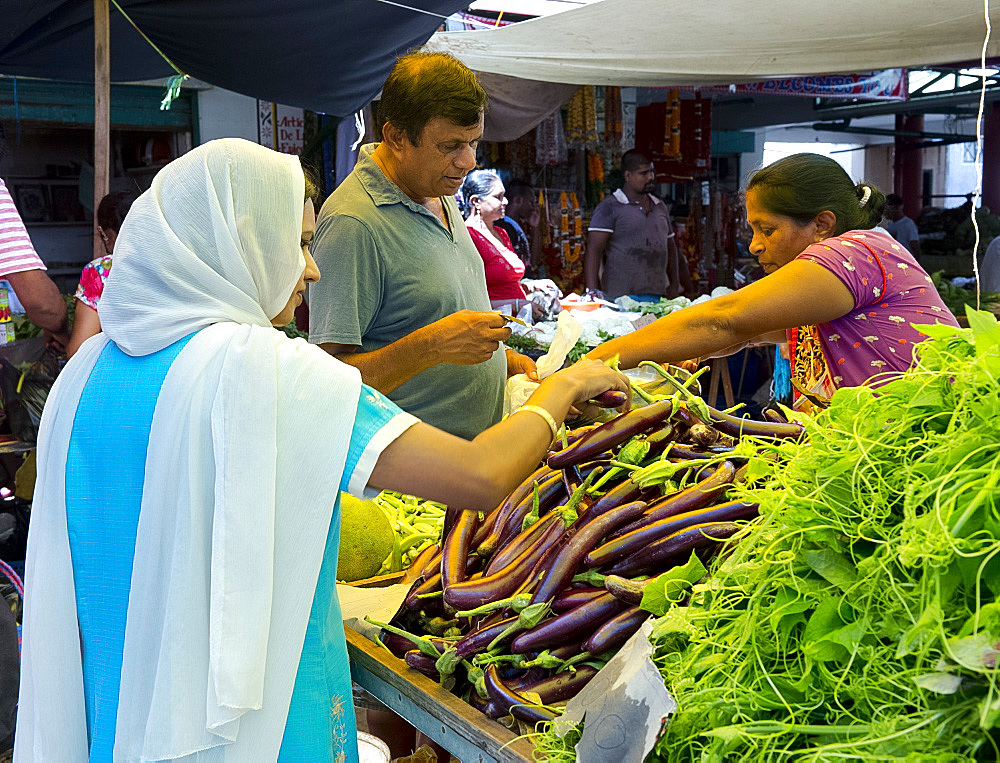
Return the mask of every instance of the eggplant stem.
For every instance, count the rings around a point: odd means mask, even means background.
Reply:
[[[373,620],[366,616],[365,621],[395,635],[405,638],[415,644],[422,653],[432,657],[440,657],[441,653],[437,649],[428,639],[412,634],[407,631],[385,623]]]

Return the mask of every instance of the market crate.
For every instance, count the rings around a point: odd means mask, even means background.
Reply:
[[[477,710],[429,678],[408,667],[404,661],[350,628],[345,628],[352,679],[386,706],[451,753],[464,763],[480,763],[532,761],[533,744]],[[369,588],[385,586],[400,582],[403,572],[352,582],[353,586]]]
[[[401,571],[372,577],[359,580],[348,583],[350,586],[361,588],[375,588],[384,587],[402,582],[405,571]]]
[[[499,723],[489,718],[427,677],[409,668],[404,661],[390,654],[387,650],[349,628],[345,630],[353,680],[412,725],[446,749],[464,763],[492,763],[496,761],[531,761],[534,747],[529,740],[519,736]]]

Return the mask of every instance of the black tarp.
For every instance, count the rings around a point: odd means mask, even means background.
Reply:
[[[441,23],[441,18],[467,6],[466,0],[402,0],[402,4],[427,11],[432,15],[372,0],[118,0],[134,22],[182,71],[205,82],[250,96],[342,117],[357,111],[378,93],[397,56],[424,43]],[[93,3],[89,0],[0,0],[0,74],[93,82]],[[111,78],[118,83],[169,76],[173,70],[111,5]]]

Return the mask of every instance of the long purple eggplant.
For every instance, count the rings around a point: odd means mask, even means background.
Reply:
[[[474,547],[480,555],[489,556],[493,553],[499,540],[499,535],[505,526],[510,513],[528,496],[532,495],[536,481],[540,482],[552,475],[554,470],[543,464],[516,487],[497,508],[493,518],[492,524],[483,537],[479,538]]]
[[[672,400],[668,399],[621,414],[610,421],[586,433],[570,446],[549,456],[547,462],[551,468],[560,469],[586,461],[609,449],[627,441],[634,436],[650,429],[668,418],[675,407]]]
[[[628,477],[603,495],[588,508],[586,512],[587,522],[618,506],[635,501],[644,496],[650,495],[652,491],[644,489]]]
[[[490,624],[468,634],[453,644],[445,653],[449,658],[452,670],[445,670],[440,672],[450,673],[459,662],[481,652],[486,652],[490,643],[510,626],[516,622],[518,618],[514,616]],[[438,665],[439,672],[444,666]]]
[[[442,538],[447,538],[457,522],[466,512],[460,509],[448,507],[446,509],[442,527]]]
[[[409,667],[421,673],[426,676],[435,680],[439,680],[439,674],[435,666],[435,659],[424,654],[417,649],[411,649],[404,654],[404,660]]]
[[[462,611],[473,609],[489,602],[507,598],[522,583],[538,560],[565,530],[561,519],[555,515],[547,524],[535,543],[524,546],[521,554],[515,557],[505,566],[479,579],[455,583],[444,588],[444,599],[446,603],[457,610]]]
[[[645,588],[656,578],[652,577],[642,580],[635,580],[615,575],[606,575],[604,581],[605,590],[627,604],[636,605],[640,604]]]
[[[419,578],[417,582],[410,590],[404,600],[403,605],[407,608],[414,608],[419,606],[421,601],[420,597],[432,593],[441,591],[442,576],[440,571],[429,576],[425,576],[421,582]]]
[[[524,519],[532,509],[534,498],[533,490],[508,515],[504,525],[499,531],[497,544],[494,548],[494,552],[503,546],[522,531],[522,526]],[[548,476],[538,487],[539,505],[539,514],[543,513],[556,504],[566,495],[561,471]],[[480,546],[480,553],[482,553],[482,546]]]
[[[650,615],[647,611],[642,610],[637,606],[633,606],[611,618],[595,631],[583,644],[584,650],[593,654],[601,654],[621,646],[634,634]]]
[[[616,562],[644,549],[648,550],[651,546],[662,539],[693,525],[751,518],[757,515],[758,504],[741,501],[732,501],[676,515],[646,525],[605,543],[589,552],[583,559],[583,564],[588,567],[599,567]]]
[[[526,529],[522,531],[508,542],[493,555],[486,569],[486,575],[490,575],[494,572],[504,567],[521,554],[524,549],[537,541],[553,522],[563,522],[562,518],[556,513],[550,512]]]
[[[767,408],[762,411],[765,418],[771,423],[779,423],[784,424],[789,422],[781,412],[772,408]]]
[[[471,706],[488,717],[495,719],[502,718],[505,714],[498,704],[487,698],[481,698],[475,690],[469,693],[468,701]]]
[[[552,611],[557,614],[563,613],[606,593],[605,589],[597,588],[583,588],[577,589],[566,590],[556,596],[552,603]]]
[[[802,436],[804,429],[801,425],[794,423],[782,423],[767,421],[759,421],[741,418],[709,407],[709,412],[715,427],[723,433],[734,436],[748,435],[761,437],[778,438],[797,438]]]
[[[644,514],[636,520],[619,528],[608,534],[608,540],[614,540],[651,523],[708,506],[719,496],[727,491],[734,478],[736,471],[734,465],[730,461],[726,461],[714,468],[711,474],[691,487],[660,499],[652,503]]]
[[[698,417],[694,415],[686,405],[682,403],[676,408],[671,417],[675,422],[680,424],[688,429],[702,423]]]
[[[519,684],[519,693],[533,692],[538,695],[544,704],[559,702],[575,696],[599,671],[590,665],[581,665],[576,668],[575,673],[568,670],[528,683]]]
[[[617,408],[621,406],[628,400],[628,396],[626,392],[615,390],[608,390],[591,399],[591,402],[605,408]]]
[[[719,541],[729,538],[741,529],[739,524],[728,522],[709,522],[688,527],[656,542],[609,567],[605,572],[609,575],[628,576],[655,569],[664,569],[675,558],[679,561],[693,550],[710,549],[721,547]]]
[[[404,573],[401,583],[413,583],[422,574],[430,559],[436,555],[440,549],[440,546],[436,544],[431,544],[421,551],[414,559]]]
[[[660,456],[678,436],[680,427],[668,421],[664,423],[662,427],[644,437],[644,441],[650,446],[646,456],[647,460]]]
[[[490,665],[485,672],[485,684],[487,692],[493,702],[515,717],[530,723],[536,723],[540,721],[552,721],[558,715],[543,707],[533,704],[520,694],[509,689],[502,681],[498,673],[496,665]]]
[[[679,443],[671,446],[668,452],[668,458],[675,459],[685,459],[685,460],[706,458],[715,455],[725,454],[734,450],[734,446],[722,445],[716,445],[705,447]]]
[[[629,606],[610,594],[605,594],[547,621],[519,635],[510,643],[510,651],[515,654],[522,654],[574,642],[591,633],[608,619]]]
[[[442,558],[441,563],[442,587],[445,591],[450,586],[464,580],[467,573],[467,564],[472,539],[478,523],[478,515],[471,511],[463,511],[456,519],[454,525],[442,543]]]
[[[493,527],[500,512],[501,505],[486,514],[481,522],[478,523],[476,530],[471,542],[472,549],[476,550],[489,534]]]
[[[406,653],[414,648],[413,642],[397,634],[382,630],[379,634],[379,639],[384,646],[397,657],[402,658]]]
[[[549,601],[562,591],[569,583],[579,567],[582,559],[593,546],[610,531],[638,517],[646,510],[647,505],[640,500],[614,509],[592,519],[582,519],[583,523],[574,534],[566,533],[567,540],[555,554],[532,598],[532,604]]]

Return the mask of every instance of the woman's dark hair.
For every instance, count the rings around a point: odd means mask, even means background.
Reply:
[[[106,231],[111,230],[119,232],[122,224],[131,206],[137,197],[129,192],[116,192],[108,194],[101,199],[96,212],[97,224]]]
[[[463,203],[463,212],[466,218],[471,214],[472,210],[471,200],[473,196],[484,196],[489,194],[497,183],[503,183],[498,175],[488,170],[475,170],[467,175],[460,189]]]
[[[318,211],[320,204],[320,200],[321,192],[316,171],[311,166],[301,163],[303,173],[305,181],[305,189],[304,202],[311,199]]]
[[[747,191],[755,190],[757,203],[772,213],[789,217],[803,225],[813,220],[820,212],[828,210],[836,216],[836,225],[832,235],[840,235],[849,230],[872,228],[880,223],[886,202],[886,196],[875,186],[865,183],[854,184],[847,172],[832,158],[812,153],[800,153],[779,160],[755,172],[749,180]]]
[[[475,126],[486,109],[487,95],[473,72],[451,55],[440,53],[411,53],[398,59],[383,87],[378,113],[382,124],[387,122],[404,131],[413,146],[419,145],[420,135],[429,120],[436,117],[445,118],[462,127]]]

